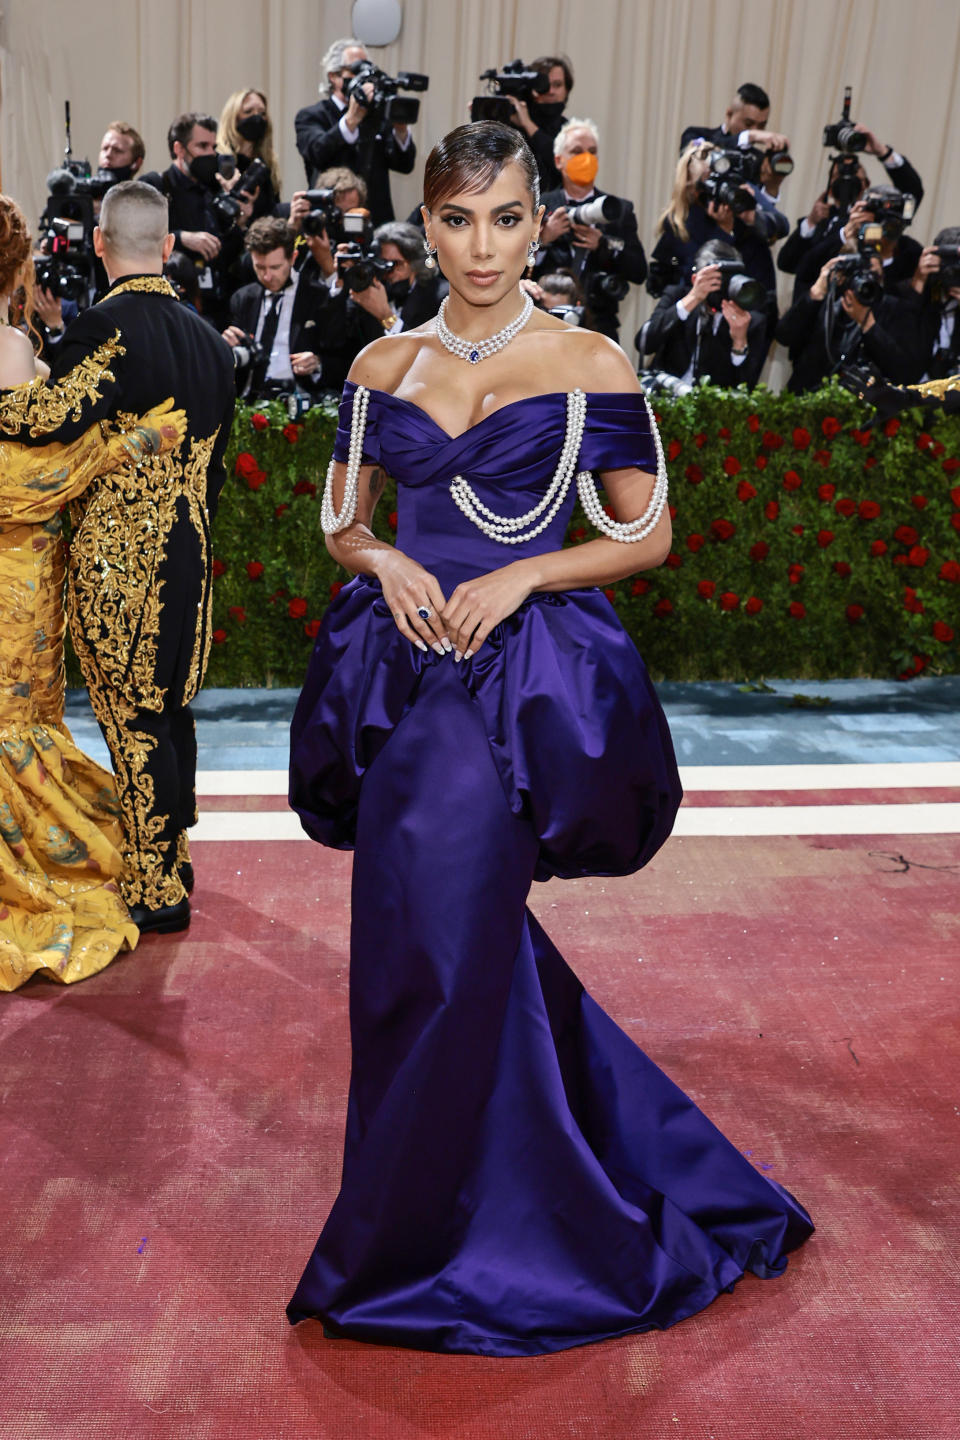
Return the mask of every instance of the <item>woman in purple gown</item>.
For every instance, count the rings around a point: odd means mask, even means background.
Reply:
[[[328,609],[293,722],[290,797],[308,832],[322,844],[354,849],[350,1001],[352,1065],[341,1190],[287,1311],[291,1322],[317,1316],[329,1335],[441,1351],[520,1357],[673,1323],[701,1309],[749,1270],[771,1277],[813,1230],[804,1208],[751,1165],[591,999],[524,904],[534,878],[629,874],[647,862],[669,834],[681,794],[669,732],[640,658],[599,586],[661,563],[671,547],[666,478],[657,429],[628,360],[613,342],[529,309],[519,284],[542,219],[534,159],[514,128],[486,123],[458,128],[437,145],[425,165],[427,240],[452,288],[439,317],[418,330],[378,340],[357,358],[347,384],[322,517],[330,553],[356,575]],[[387,473],[398,482],[397,546],[377,541],[368,526]],[[569,550],[561,547],[577,488],[602,536]],[[592,474],[600,474],[615,520],[599,504]]]

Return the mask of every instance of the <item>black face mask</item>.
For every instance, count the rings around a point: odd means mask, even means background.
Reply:
[[[219,166],[219,157],[215,153],[191,157],[189,164],[189,170],[192,177],[199,183],[206,186],[212,185],[218,172]]]
[[[548,121],[559,118],[563,114],[565,107],[565,102],[541,102],[535,101],[531,109],[532,118],[541,118]]]
[[[254,113],[241,119],[237,122],[236,129],[242,138],[252,143],[256,144],[266,136],[268,122],[264,114]]]
[[[411,284],[410,280],[402,280],[390,283],[386,286],[388,297],[393,303],[402,303],[408,298],[411,288]]]
[[[98,170],[95,178],[100,179],[108,180],[112,183],[118,183],[132,179],[134,174],[133,167],[129,165],[109,168],[101,166]]]

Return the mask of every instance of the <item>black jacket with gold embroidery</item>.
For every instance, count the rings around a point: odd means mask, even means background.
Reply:
[[[99,477],[73,505],[68,598],[73,640],[88,683],[106,685],[132,706],[152,710],[188,702],[201,684],[210,645],[211,552],[210,525],[225,477],[224,454],[229,437],[235,398],[232,353],[220,335],[180,301],[166,280],[152,276],[126,276],[112,286],[102,301],[81,314],[65,334],[51,379],[0,397],[0,431],[29,444],[73,440],[100,418],[120,424],[170,397],[187,413],[187,434],[180,451],[146,458]]]

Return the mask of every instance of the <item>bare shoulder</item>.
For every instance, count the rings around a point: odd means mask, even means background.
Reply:
[[[38,375],[33,347],[26,334],[12,326],[1,326],[0,331],[0,386],[7,388],[32,381]]]
[[[351,382],[369,388],[393,393],[413,363],[419,350],[424,343],[426,332],[418,329],[391,336],[384,336],[376,339],[359,352],[350,369],[348,377]]]
[[[565,383],[558,388],[579,388],[589,392],[642,392],[634,366],[618,344],[606,336],[595,331],[573,326],[545,314],[539,317],[536,333],[544,345],[544,357],[553,375],[564,379]]]

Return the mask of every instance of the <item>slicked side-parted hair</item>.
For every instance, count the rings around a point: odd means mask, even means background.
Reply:
[[[424,206],[433,213],[449,196],[459,193],[479,193],[489,188],[507,164],[515,162],[520,166],[535,211],[540,203],[539,172],[532,152],[520,131],[511,126],[492,121],[463,124],[447,134],[434,147],[427,159],[424,174]]]

